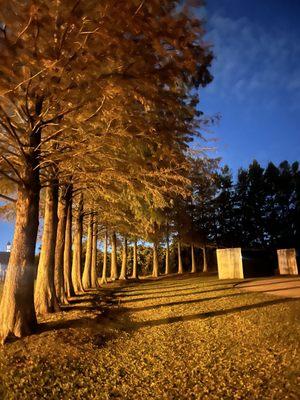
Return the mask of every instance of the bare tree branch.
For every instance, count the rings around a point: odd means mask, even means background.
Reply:
[[[4,198],[3,199],[8,201],[13,202],[15,203],[17,200],[6,195],[0,193],[0,198]]]

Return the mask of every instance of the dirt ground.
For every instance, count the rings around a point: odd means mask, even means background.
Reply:
[[[37,334],[8,344],[0,349],[0,374],[1,388],[0,399],[112,399],[173,399],[300,399],[300,300],[274,296],[269,294],[246,291],[236,287],[237,281],[219,281],[215,276],[185,275],[155,281],[145,280],[120,286],[114,284],[96,293],[92,292],[73,299],[70,305],[61,312],[40,321],[40,330]]]

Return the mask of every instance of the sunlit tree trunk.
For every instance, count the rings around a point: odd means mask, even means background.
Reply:
[[[78,208],[75,215],[74,222],[74,237],[73,248],[72,271],[72,282],[75,293],[77,294],[84,291],[82,284],[81,275],[81,266],[82,244],[82,233],[83,227],[82,229],[83,217],[83,203],[82,194],[79,201]]]
[[[178,248],[178,274],[182,274],[183,272],[182,260],[181,253],[181,244],[179,240],[178,242],[178,246],[177,244]]]
[[[64,276],[64,282],[65,292],[68,298],[75,294],[72,282],[72,187],[69,192],[66,201],[67,199],[67,215],[65,235],[64,258],[63,264],[64,268],[63,270]]]
[[[154,277],[158,277],[159,272],[158,259],[158,247],[156,243],[154,243],[153,246],[153,269],[152,276]]]
[[[133,279],[137,279],[137,262],[138,264],[137,255],[138,255],[137,252],[138,251],[137,246],[137,240],[134,241],[133,252],[133,264],[132,277]]]
[[[85,262],[82,280],[82,284],[84,289],[88,289],[91,288],[91,268],[92,252],[92,248],[93,242],[92,244],[93,238],[93,219],[92,215],[90,215],[88,225],[87,242],[86,247],[86,251]]]
[[[206,248],[205,245],[202,249],[203,253],[203,272],[207,272],[208,270],[207,261],[206,252]]]
[[[108,238],[107,229],[105,232],[104,246],[103,257],[103,266],[102,273],[101,284],[106,284],[107,282],[107,254],[108,242]]]
[[[26,158],[26,163],[20,171],[20,175],[21,181],[18,186],[18,195],[16,205],[16,217],[14,237],[1,300],[0,309],[0,336],[1,342],[4,342],[10,334],[19,337],[27,335],[35,331],[37,327],[37,322],[34,304],[35,249],[39,222],[39,197],[40,193],[39,162],[41,135],[40,130],[32,131],[29,135],[28,146],[25,150]],[[36,106],[36,111],[39,116],[42,108],[43,98],[38,98]]]
[[[192,267],[191,272],[194,273],[196,272],[196,268],[195,257],[194,245],[192,243],[191,248],[191,255]]]
[[[3,343],[10,334],[19,337],[27,335],[35,331],[37,326],[36,314],[34,307],[34,287],[35,265],[35,250],[39,219],[39,191],[40,189],[38,175],[33,174],[32,180],[29,180],[30,184],[18,187],[18,199],[16,205],[16,218],[14,236],[9,262],[4,285],[0,308],[0,338]]]
[[[69,186],[63,186],[60,191],[58,207],[58,223],[56,243],[55,254],[54,282],[56,295],[59,303],[64,304],[68,303],[65,292],[64,283],[64,256],[65,242],[66,230],[67,214],[68,210],[67,201],[68,191],[70,190]]]
[[[127,239],[125,236],[124,240],[122,252],[122,264],[121,271],[119,279],[124,280],[126,279],[127,261]]]
[[[92,246],[92,250],[91,269],[91,288],[95,288],[99,287],[98,281],[97,266],[97,235],[98,233],[96,216],[95,215],[93,226]]]
[[[38,270],[35,288],[34,299],[36,314],[41,315],[53,312],[59,309],[54,286],[54,273],[55,251],[58,219],[57,217],[58,195],[58,185],[56,181],[55,183],[49,183],[49,185],[46,189],[45,210],[41,252],[38,266]]]
[[[115,280],[118,278],[117,263],[117,250],[116,239],[116,235],[114,231],[111,237],[111,274],[110,276],[111,280]]]
[[[166,243],[166,247],[165,262],[165,275],[168,275],[170,272],[170,262],[169,264],[170,258],[169,241],[169,235],[167,235]]]

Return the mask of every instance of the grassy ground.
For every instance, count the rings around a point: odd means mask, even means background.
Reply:
[[[263,294],[244,292],[235,288],[231,282],[220,282],[215,277],[185,276],[180,279],[167,279],[131,284],[84,296],[74,301],[70,307],[59,314],[42,321],[40,333],[9,344],[0,350],[0,371],[1,389],[0,398],[9,399],[168,399],[299,399],[300,333],[300,300],[290,300]]]

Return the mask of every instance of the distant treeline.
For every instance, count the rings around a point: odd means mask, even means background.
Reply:
[[[285,248],[300,247],[300,179],[299,162],[290,163],[284,160],[277,166],[270,162],[265,169],[255,160],[246,169],[240,168],[235,183],[230,169],[226,166],[217,170],[213,180],[196,180],[194,189],[195,195],[195,200],[191,208],[192,221],[194,234],[201,233],[209,242],[214,243],[219,247],[270,248]]]

